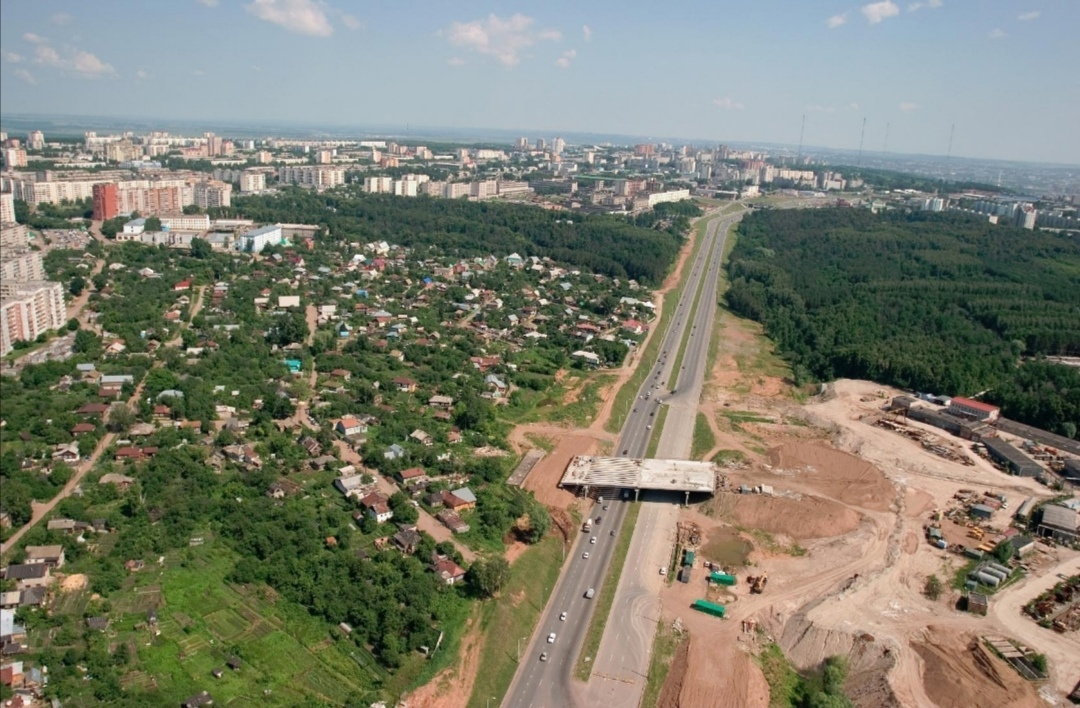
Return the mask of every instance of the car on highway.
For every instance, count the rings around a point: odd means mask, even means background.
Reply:
[[[652,426],[651,425],[647,425],[647,430],[651,430],[652,428]]]
[[[608,510],[609,506],[608,504],[604,504],[603,506],[603,510]]]
[[[597,516],[595,520],[595,522],[598,526],[599,525],[603,517],[599,516]]]
[[[623,449],[625,450],[621,453],[624,455],[627,455],[628,453],[628,449]]]
[[[584,559],[588,559],[590,556],[589,551],[588,553],[587,551],[582,554],[582,558]]]
[[[590,540],[590,544],[594,544],[593,545],[596,543],[597,539],[594,535]]]
[[[546,662],[548,659],[548,652],[544,652],[540,654],[539,660],[542,662]]]
[[[547,639],[547,643],[552,644],[555,642],[556,638],[556,633],[553,632],[548,635]]]
[[[561,620],[559,621],[566,621],[567,617],[567,612],[563,611],[560,615],[559,619]]]
[[[586,592],[584,596],[587,599],[592,599],[595,595],[595,589],[593,588],[589,588]]]

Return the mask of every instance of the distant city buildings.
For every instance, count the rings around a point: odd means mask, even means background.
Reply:
[[[7,169],[26,168],[28,163],[26,151],[20,147],[5,147],[2,152],[3,160],[3,164]]]
[[[286,166],[279,169],[279,181],[283,184],[292,184],[303,186],[312,187],[320,191],[345,184],[345,172],[343,168],[332,166]]]
[[[2,192],[0,195],[0,225],[8,224],[16,222],[14,206],[14,195],[10,192]]]
[[[193,201],[196,206],[204,209],[226,207],[231,205],[232,186],[228,183],[216,180],[197,183],[194,188]]]
[[[24,242],[11,248],[7,243],[0,254],[0,355],[5,355],[12,350],[16,341],[35,339],[44,332],[61,327],[66,323],[66,311],[61,283],[46,281],[41,252],[28,250]]]
[[[241,174],[239,182],[241,193],[260,192],[266,190],[266,173],[252,170],[246,170]]]
[[[30,131],[27,137],[27,149],[35,151],[42,151],[45,147],[45,140],[43,132],[39,130],[33,130],[35,131]]]

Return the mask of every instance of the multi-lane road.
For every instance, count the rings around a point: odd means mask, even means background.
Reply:
[[[518,670],[502,705],[508,708],[561,708],[602,704],[593,699],[572,694],[572,672],[590,620],[594,601],[586,597],[590,588],[599,593],[601,581],[607,573],[628,504],[619,496],[594,503],[589,516],[603,519],[578,537],[531,640],[521,654]],[[705,236],[694,261],[685,265],[691,269],[671,324],[662,341],[661,353],[633,402],[621,432],[616,452],[619,456],[644,457],[661,404],[695,405],[700,395],[725,238],[729,227],[742,215],[716,216],[707,225]],[[660,587],[636,577],[654,567],[650,559],[666,544],[667,533],[657,533],[657,529],[670,527],[674,519],[671,499],[658,504],[646,503],[637,527],[620,585],[633,576],[634,593],[618,592],[611,617],[635,617],[632,642],[628,636],[622,652],[604,649],[610,642],[611,618],[597,661],[608,665],[617,660],[619,668],[637,679],[616,679],[615,683],[635,681],[639,697],[648,667],[648,656],[656,621],[654,612],[650,623],[639,621],[648,615],[641,607]],[[673,395],[667,389],[680,344],[690,331]],[[703,282],[700,304],[691,322],[691,307]],[[664,430],[673,425],[671,409]],[[693,416],[688,426],[692,437]],[[665,431],[661,444],[671,435]]]

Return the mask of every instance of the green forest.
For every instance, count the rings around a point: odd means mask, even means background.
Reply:
[[[229,213],[263,222],[299,222],[322,225],[331,237],[367,243],[382,240],[412,248],[432,246],[445,253],[463,256],[505,255],[515,252],[524,257],[543,256],[610,277],[631,278],[647,284],[658,284],[677,255],[687,222],[676,217],[666,229],[658,222],[653,229],[642,227],[621,216],[567,214],[539,209],[528,205],[428,198],[403,199],[387,195],[373,195],[346,189],[323,194],[291,188],[276,196],[254,196],[235,199]]]
[[[759,211],[743,220],[728,268],[731,286],[726,295],[728,305],[739,314],[761,322],[793,366],[796,379],[866,378],[900,387],[952,395],[984,394],[982,399],[1001,405],[1005,416],[1075,438],[1080,417],[1080,370],[1046,362],[1045,355],[1080,356],[1080,239],[995,225],[954,214],[892,213],[876,215],[862,209]]]

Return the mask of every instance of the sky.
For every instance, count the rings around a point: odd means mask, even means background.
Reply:
[[[665,3],[600,0],[368,2],[353,0],[4,0],[0,5],[0,110],[3,114],[32,113],[198,120],[242,120],[515,130],[533,139],[574,131],[739,142],[797,143],[805,114],[805,145],[858,149],[864,117],[866,150],[945,155],[954,123],[953,156],[1080,164],[1080,3],[1075,0],[749,0],[683,0]]]

